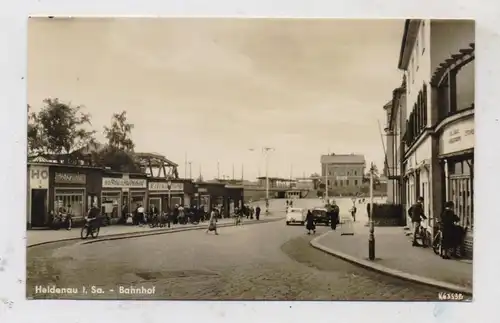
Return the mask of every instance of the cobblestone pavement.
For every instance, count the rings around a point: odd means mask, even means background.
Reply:
[[[117,299],[228,299],[251,300],[255,299],[278,300],[436,300],[439,290],[411,283],[366,270],[326,254],[311,247],[308,242],[313,236],[306,235],[303,226],[286,226],[282,221],[258,225],[222,228],[218,236],[198,231],[101,242],[83,245],[79,242],[62,242],[48,246],[41,246],[28,249],[28,267],[27,296],[34,298]],[[58,294],[34,293],[36,287],[55,286],[62,288],[77,288],[77,294]],[[119,293],[119,286],[155,288],[153,295]],[[102,288],[102,294],[92,294],[92,286]],[[317,235],[325,232],[327,228],[319,227]],[[85,286],[87,293],[82,293]]]

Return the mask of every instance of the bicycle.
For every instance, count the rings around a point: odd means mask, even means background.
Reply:
[[[421,241],[421,246],[425,248],[430,246],[431,244],[431,235],[427,228],[425,227],[421,224],[420,223],[416,233],[416,240],[420,239]]]
[[[84,226],[82,227],[81,232],[81,239],[87,239],[90,234],[94,239],[98,237],[100,231],[100,227],[92,222],[98,221],[97,220],[97,218],[91,218],[93,219],[86,218],[86,222]]]
[[[435,232],[432,243],[432,247],[435,254],[438,255],[442,255],[442,233],[440,223],[439,221],[436,221],[434,232],[435,230]],[[429,219],[432,220],[433,218]]]

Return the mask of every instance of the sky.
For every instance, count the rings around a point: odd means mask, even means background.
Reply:
[[[396,69],[405,20],[274,19],[168,18],[79,18],[65,19],[31,18],[28,27],[28,103],[35,109],[41,109],[44,98],[58,98],[62,101],[83,106],[92,117],[92,126],[97,132],[97,139],[104,143],[103,127],[109,125],[113,114],[126,110],[130,122],[134,124],[132,135],[137,151],[158,153],[179,164],[179,176],[189,175],[189,166],[184,168],[186,160],[191,163],[191,174],[194,179],[201,173],[205,179],[226,176],[238,178],[252,179],[266,174],[265,157],[261,147],[273,147],[268,156],[268,175],[288,178],[306,176],[321,170],[320,155],[330,153],[344,154],[357,153],[365,155],[367,163],[374,161],[382,170],[384,154],[379,127],[384,129],[386,118],[383,106],[392,98],[392,90],[401,84],[402,73]]]

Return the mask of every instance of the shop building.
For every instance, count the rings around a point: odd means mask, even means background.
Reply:
[[[222,209],[223,216],[228,217],[233,212],[235,207],[241,207],[244,202],[244,186],[221,183],[198,182],[194,184],[194,205],[201,207],[203,207],[206,212],[208,212],[215,207]]]
[[[156,179],[150,178],[148,184],[148,208],[151,208],[154,204],[160,212],[166,212],[170,207],[174,207],[175,205],[184,206],[191,206],[191,198],[190,185],[184,180],[174,179],[176,180]]]
[[[28,216],[28,227],[43,227],[50,224],[50,212],[56,212],[59,208],[63,207],[71,212],[73,220],[75,224],[82,222],[89,208],[93,204],[100,206],[100,199],[102,170],[98,168],[82,166],[73,166],[45,163],[47,164],[29,163],[28,166],[29,173]]]
[[[473,21],[463,20],[430,20],[408,19],[405,25],[398,67],[404,71],[406,80],[405,105],[406,118],[402,140],[404,144],[404,153],[402,164],[403,183],[407,210],[421,195],[424,199],[425,211],[429,219],[427,223],[432,230],[434,223],[429,220],[438,218],[446,201],[454,201],[457,215],[461,218],[461,225],[467,229],[466,240],[467,252],[472,251],[473,211],[474,117],[474,48],[475,26]]]
[[[125,174],[114,172],[106,171],[102,178],[102,192],[101,196],[102,204],[101,210],[111,221],[111,223],[116,223],[124,215],[128,213],[134,212],[136,208],[140,205],[147,207],[147,191],[148,193],[147,176],[144,174]]]

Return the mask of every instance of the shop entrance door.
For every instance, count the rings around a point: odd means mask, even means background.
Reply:
[[[32,189],[31,194],[31,225],[34,227],[41,227],[46,225],[47,203],[47,189]]]

